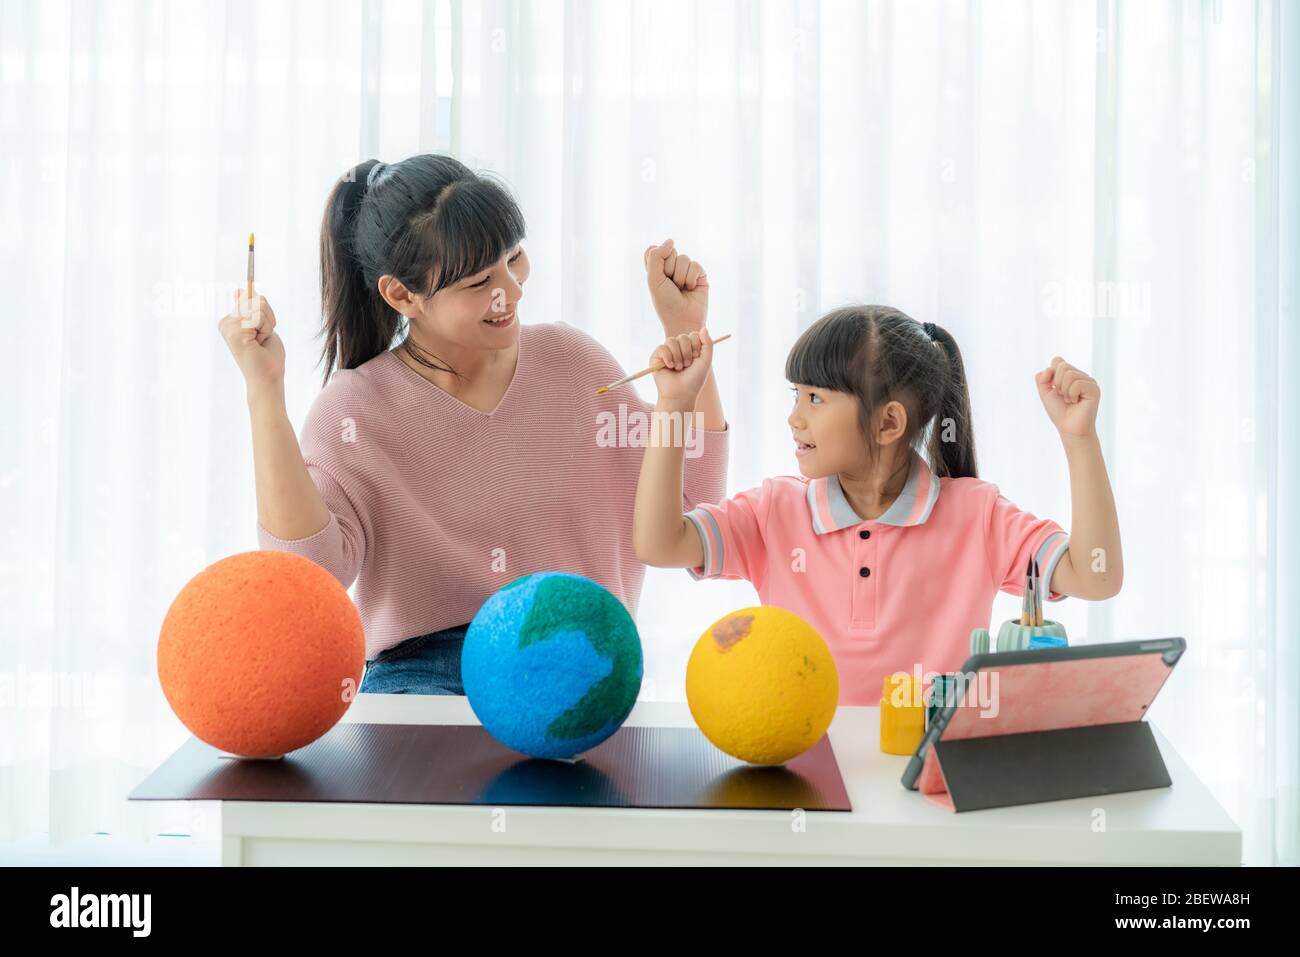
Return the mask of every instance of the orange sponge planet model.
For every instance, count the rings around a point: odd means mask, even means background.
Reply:
[[[345,589],[331,573],[308,559],[282,551],[251,551],[220,559],[190,580],[173,601],[163,621],[158,647],[158,672],[164,694],[179,719],[196,737],[218,749],[244,757],[277,757],[315,741],[334,726],[350,706],[366,664],[362,620]]]
[[[838,673],[831,651],[816,630],[798,615],[776,606],[742,608],[718,620],[700,637],[687,663],[686,694],[690,711],[701,731],[719,749],[753,765],[779,765],[799,755],[822,739],[834,716],[838,700]]]

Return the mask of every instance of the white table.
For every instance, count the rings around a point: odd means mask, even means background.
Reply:
[[[221,801],[222,865],[637,864],[1034,864],[1240,865],[1241,832],[1157,729],[1153,729],[1173,783],[1171,788],[961,813],[947,812],[899,783],[907,758],[883,754],[878,747],[878,708],[841,707],[829,732],[853,808],[852,812],[527,807]],[[344,722],[478,724],[464,697],[358,694]],[[692,727],[686,703],[638,702],[627,724]]]

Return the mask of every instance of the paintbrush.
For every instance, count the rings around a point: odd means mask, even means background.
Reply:
[[[596,394],[601,394],[629,383],[644,376],[667,367],[662,363],[656,364],[596,390]],[[712,340],[715,345],[724,341],[730,338],[732,334],[729,333]]]
[[[1040,628],[1043,624],[1043,602],[1041,572],[1036,557],[1033,561],[1033,567],[1034,587],[1033,591],[1034,605],[1034,625]]]
[[[1033,560],[1031,556],[1027,563],[1026,574],[1026,581],[1022,597],[1022,608],[1020,622],[1021,626],[1030,626],[1032,622],[1031,604],[1033,583],[1032,579],[1033,565]]]

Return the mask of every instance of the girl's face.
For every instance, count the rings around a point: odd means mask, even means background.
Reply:
[[[413,297],[407,303],[419,316],[408,316],[419,329],[422,339],[436,350],[439,343],[450,343],[466,350],[501,350],[514,345],[520,332],[516,306],[523,294],[523,285],[530,272],[529,258],[520,244],[506,251],[495,264],[425,298]]]
[[[824,477],[837,473],[858,473],[866,464],[866,450],[858,416],[859,400],[849,393],[795,384],[792,389],[795,395],[794,407],[788,419],[796,445],[795,452],[801,473],[810,479]]]

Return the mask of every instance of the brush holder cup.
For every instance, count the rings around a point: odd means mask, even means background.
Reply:
[[[1046,620],[1040,625],[1022,625],[1016,620],[1007,620],[1001,626],[997,637],[995,650],[999,652],[1009,651],[1026,650],[1030,647],[1030,639],[1036,636],[1048,636],[1068,640],[1064,626],[1058,622]]]
[[[1034,626],[1021,625],[1018,621],[1008,620],[1002,624],[995,641],[991,637],[988,629],[975,629],[971,632],[969,650],[970,655],[1029,649],[1031,638],[1037,636],[1048,636],[1062,639],[1068,643],[1068,637],[1062,623],[1046,620],[1042,625]]]

